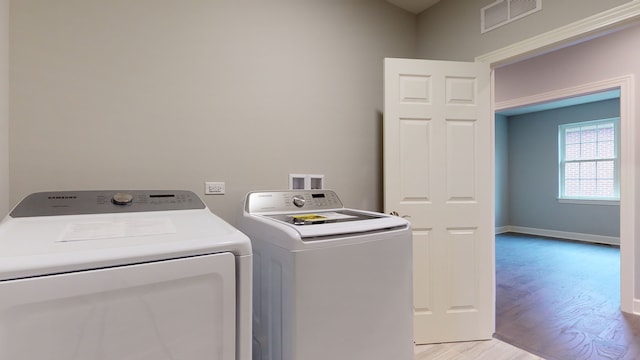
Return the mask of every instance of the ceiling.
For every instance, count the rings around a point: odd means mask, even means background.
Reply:
[[[415,14],[420,13],[426,9],[439,2],[441,0],[386,0],[386,1],[399,7]]]

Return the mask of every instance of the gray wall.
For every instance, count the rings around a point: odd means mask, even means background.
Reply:
[[[0,0],[0,219],[8,212],[9,200],[9,128],[9,31],[9,0]]]
[[[495,119],[495,224],[496,228],[510,226],[509,219],[509,174],[508,172],[509,168],[508,164],[509,158],[509,138],[507,116],[496,114]]]
[[[347,205],[375,210],[382,208],[381,157],[382,57],[413,57],[465,60],[629,1],[574,0],[545,2],[541,13],[479,36],[479,9],[494,0],[446,0],[416,17],[381,0],[281,0],[273,3],[254,0],[186,1],[64,0],[0,0],[0,6],[12,5],[0,25],[7,27],[11,18],[11,121],[11,155],[9,159],[7,124],[0,105],[0,215],[30,192],[57,189],[114,188],[187,188],[202,194],[203,181],[226,181],[228,195],[205,198],[209,207],[231,221],[245,191],[252,189],[285,187],[288,173],[325,173],[327,186],[339,191]],[[8,81],[2,81],[0,58],[0,104],[8,102]]]
[[[509,225],[530,228],[615,237],[619,237],[620,214],[618,205],[594,205],[559,203],[557,199],[558,195],[558,125],[569,123],[618,117],[620,113],[620,105],[619,98],[593,103],[508,117],[508,173]]]
[[[481,34],[480,12],[482,8],[496,1],[494,0],[443,0],[419,15],[418,28],[418,56],[425,59],[471,61],[476,57],[574,22],[615,7],[633,0],[560,0],[542,1],[542,10],[520,19],[485,33]]]
[[[245,193],[251,190],[287,188],[289,173],[325,174],[326,187],[336,189],[347,206],[375,210],[382,210],[381,142],[384,57],[415,57],[417,17],[382,0],[282,0],[278,1],[238,0],[203,1],[199,0],[11,0],[11,42],[10,201],[12,206],[29,193],[48,190],[77,189],[179,188],[192,190],[203,196],[204,181],[226,181],[226,195],[204,197],[211,210],[234,224]]]

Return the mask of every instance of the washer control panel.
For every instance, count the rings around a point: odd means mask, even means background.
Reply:
[[[195,193],[183,190],[171,191],[163,190],[159,191],[145,190],[120,190],[116,191],[75,191],[43,192],[31,194],[24,199],[11,211],[10,216],[15,218],[22,217],[68,215],[117,213],[132,212],[159,211],[199,209],[204,209],[205,205]]]
[[[265,213],[295,211],[311,211],[335,209],[343,208],[343,205],[335,192],[331,190],[283,190],[279,191],[252,192],[247,195],[245,202],[245,210],[249,213]]]

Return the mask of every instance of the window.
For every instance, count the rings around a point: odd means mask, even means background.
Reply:
[[[559,185],[560,199],[585,200],[619,200],[619,148],[618,144],[619,134],[619,118],[609,119],[559,125],[559,170],[560,178]]]

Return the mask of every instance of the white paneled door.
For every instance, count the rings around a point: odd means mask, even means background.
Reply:
[[[495,331],[495,290],[493,177],[492,118],[490,111],[490,69],[488,64],[456,62],[401,59],[385,59],[384,160],[384,188],[385,210],[411,220],[413,230],[414,294],[414,337],[417,344],[489,339]]]

